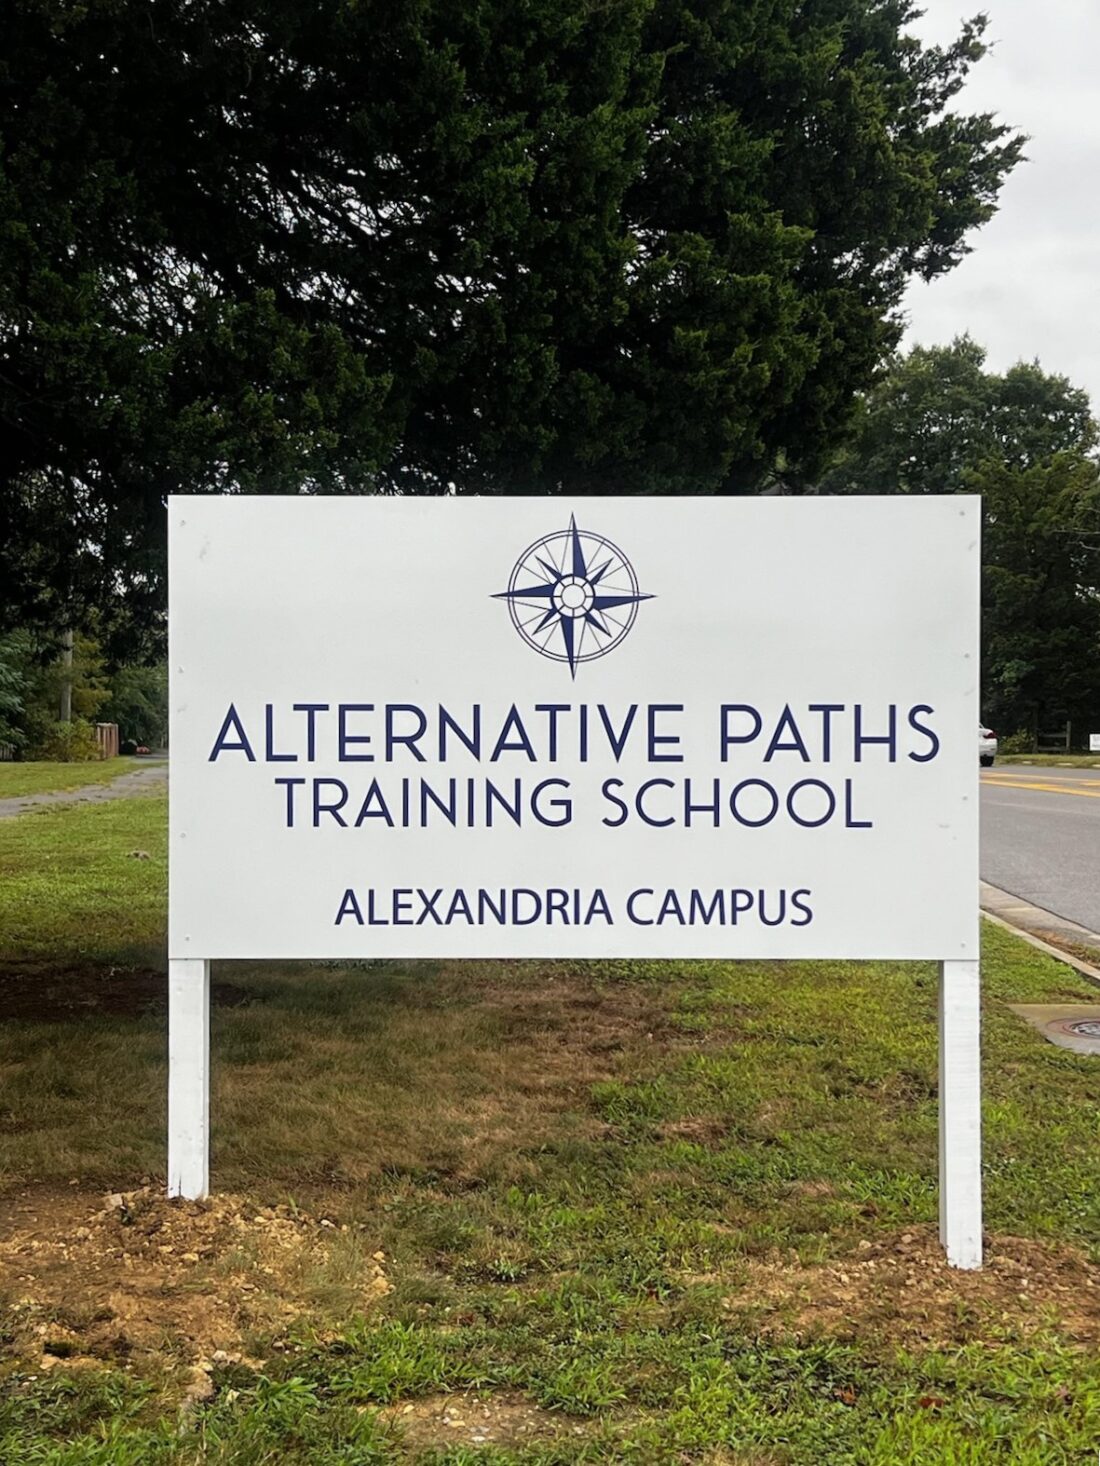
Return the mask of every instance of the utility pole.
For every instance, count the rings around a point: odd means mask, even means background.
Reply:
[[[59,711],[60,721],[64,723],[72,722],[72,675],[73,653],[73,632],[71,626],[62,633],[62,661],[63,673],[60,692],[60,707]]]

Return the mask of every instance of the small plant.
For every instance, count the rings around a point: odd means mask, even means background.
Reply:
[[[492,1280],[503,1283],[513,1283],[522,1280],[527,1271],[527,1264],[519,1258],[498,1255],[487,1265],[486,1272]]]
[[[998,751],[1004,755],[1030,753],[1035,751],[1035,740],[1032,734],[1025,730],[1019,730],[1006,736],[1000,737],[998,744]]]

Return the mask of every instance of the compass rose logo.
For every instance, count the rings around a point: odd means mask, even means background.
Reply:
[[[508,589],[493,597],[507,601],[513,623],[524,641],[543,656],[567,663],[574,678],[578,664],[599,658],[615,648],[627,635],[635,620],[639,603],[653,595],[640,593],[635,572],[623,553],[604,536],[579,528],[572,516],[568,529],[547,535],[530,546],[518,559],[512,571]]]

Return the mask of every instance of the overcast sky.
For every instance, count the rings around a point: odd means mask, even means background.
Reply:
[[[1028,159],[1011,174],[1002,191],[1000,210],[991,222],[969,238],[974,251],[957,268],[930,285],[913,283],[905,300],[910,326],[904,344],[941,344],[966,331],[988,349],[988,367],[1001,371],[1018,359],[1039,359],[1045,370],[1060,373],[1090,392],[1094,413],[1100,413],[1100,25],[1100,0],[924,0],[925,16],[913,27],[923,40],[942,43],[958,33],[960,18],[983,11],[991,18],[986,38],[993,50],[975,67],[956,105],[960,111],[991,111],[1029,135]]]

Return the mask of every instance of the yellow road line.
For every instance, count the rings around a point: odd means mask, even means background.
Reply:
[[[1005,779],[983,776],[980,781],[982,785],[987,785],[1009,789],[1027,789],[1073,795],[1079,797],[1100,798],[1100,790],[1093,791],[1074,787],[1067,784],[1059,784],[1032,782],[1014,779]]]
[[[1070,789],[1081,787],[1085,789],[1100,789],[1100,778],[1072,778],[1065,774],[1041,774],[1037,771],[1033,774],[1019,774],[1011,768],[994,768],[982,774],[980,778],[1003,778],[1007,783],[1022,784],[1033,783],[1037,780],[1045,784],[1063,784]]]
[[[1052,769],[1042,772],[1037,771],[1017,774],[1013,769],[1003,768],[981,773],[982,779],[996,779],[1015,782],[1033,781],[1039,779],[1046,781],[1062,781],[1070,786],[1100,787],[1100,777],[1094,778],[1076,779]]]

